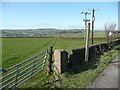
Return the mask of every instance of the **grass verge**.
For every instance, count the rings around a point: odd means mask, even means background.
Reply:
[[[103,55],[97,57],[97,59],[93,57],[89,60],[89,63],[83,64],[76,66],[76,67],[78,71],[79,69],[79,73],[77,70],[77,74],[76,72],[72,72],[71,74],[71,72],[67,72],[63,74],[62,73],[63,79],[62,81],[57,83],[58,84],[54,83],[54,85],[53,83],[54,87],[63,88],[84,88],[96,79],[99,74],[109,65],[109,61],[110,62],[117,56],[118,52],[117,50],[112,50],[104,53],[103,54]]]

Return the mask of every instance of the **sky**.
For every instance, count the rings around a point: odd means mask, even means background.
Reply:
[[[118,30],[120,30],[120,16],[117,17],[119,17],[118,20]],[[118,15],[120,15],[120,1],[118,4]]]
[[[84,16],[81,12],[85,12],[89,10],[87,9],[92,9],[92,8],[96,9],[100,9],[95,12],[95,29],[99,30],[103,30],[104,28],[104,24],[108,22],[110,22],[118,24],[118,2],[2,2],[2,25],[0,28],[5,29],[28,29],[47,28],[52,28],[63,29],[67,29],[67,28],[71,29],[75,28],[76,29],[80,29],[84,28],[84,20],[83,22]],[[92,15],[89,15],[88,18],[89,19],[91,20],[92,19]],[[91,21],[90,22],[91,24]]]

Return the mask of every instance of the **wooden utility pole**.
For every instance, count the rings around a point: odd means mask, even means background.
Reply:
[[[86,41],[86,37],[87,25],[87,21],[91,21],[89,20],[87,20],[87,15],[92,14],[88,12],[82,12],[80,13],[85,15],[85,19],[82,20],[85,21],[85,25],[84,36],[84,43]]]
[[[90,23],[88,23],[87,33],[86,38],[86,42],[85,55],[85,62],[88,62],[89,54],[89,45],[90,33]]]
[[[94,23],[95,19],[94,14],[95,10],[93,8],[92,13],[92,46],[94,42],[93,43],[94,39],[93,41],[94,35]]]
[[[97,11],[99,9],[95,10],[93,7],[92,12],[92,46],[94,43],[94,27],[95,15],[94,16],[95,11]]]

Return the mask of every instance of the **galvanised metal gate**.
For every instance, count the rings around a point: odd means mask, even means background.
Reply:
[[[18,64],[7,69],[0,73],[1,77],[0,78],[0,90],[2,89],[3,90],[12,89],[12,90],[16,88],[17,87],[18,87],[26,81],[31,78],[39,72],[43,70],[45,63],[45,62],[47,58],[48,50],[46,50],[26,60],[21,62]]]

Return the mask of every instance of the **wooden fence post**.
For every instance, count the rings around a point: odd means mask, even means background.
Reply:
[[[52,57],[53,51],[53,47],[51,46],[49,50],[49,63],[48,68],[49,66],[49,70],[48,71],[50,75],[52,71],[53,71],[52,68],[52,62],[53,64]]]

